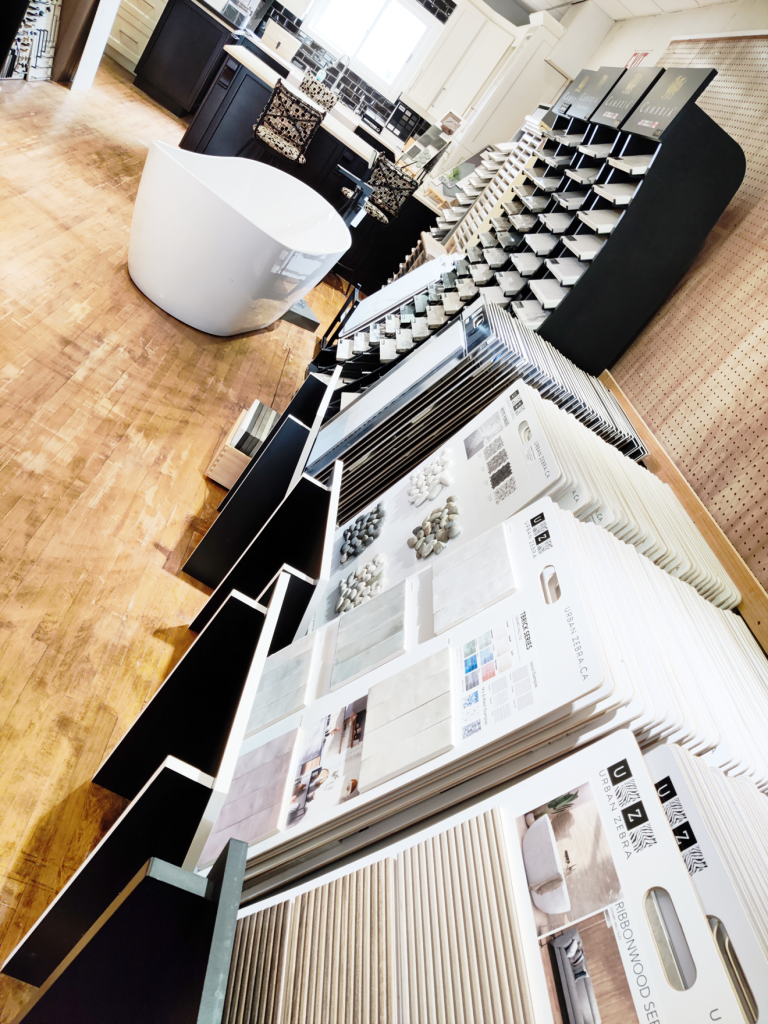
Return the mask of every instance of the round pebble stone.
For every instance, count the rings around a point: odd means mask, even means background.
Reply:
[[[461,532],[461,527],[458,523],[454,522],[450,527],[448,532],[449,538],[453,539],[458,536]]]
[[[440,553],[444,548],[445,544],[439,540],[435,542],[433,549],[433,553],[436,555]]]
[[[408,538],[407,543],[409,547],[413,548],[415,547],[417,543],[417,538],[414,536],[412,536]]]

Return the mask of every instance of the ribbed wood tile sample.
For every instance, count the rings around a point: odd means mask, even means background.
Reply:
[[[238,758],[229,792],[200,859],[200,865],[207,865],[213,861],[231,838],[242,840],[250,844],[274,834],[278,828],[299,729],[295,729],[247,753]]]
[[[657,63],[666,67],[716,67],[719,73],[697,103],[744,148],[748,167],[741,187],[711,234],[698,259],[670,299],[610,372],[672,457],[696,493],[764,588],[768,585],[768,532],[765,525],[768,502],[768,375],[765,370],[768,347],[768,137],[765,128],[768,118],[768,37],[732,38],[674,41]]]
[[[401,1017],[403,1024],[515,1024],[533,1021],[500,814],[496,808],[408,849],[397,857],[398,902],[400,937]]]
[[[394,860],[386,859],[303,894],[295,901],[288,957],[281,1024],[393,1024],[397,1020],[395,940],[395,897]]]
[[[280,1005],[286,948],[291,923],[292,903],[285,902],[238,920],[222,1024],[276,1024],[281,1020]]]
[[[451,651],[445,648],[371,687],[368,694],[366,728],[358,787],[361,794],[453,748],[451,668]]]

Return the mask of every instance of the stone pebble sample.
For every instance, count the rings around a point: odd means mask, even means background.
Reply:
[[[425,558],[432,554],[440,554],[450,540],[460,535],[462,529],[459,520],[459,510],[456,497],[451,495],[444,506],[434,509],[424,520],[420,526],[414,528],[412,535],[407,539],[407,545],[414,550],[417,559]]]
[[[358,555],[377,538],[380,536],[386,514],[383,503],[379,503],[376,507],[364,515],[358,516],[354,523],[345,529],[342,536],[342,543],[340,551],[340,564],[345,563],[349,558],[353,558]]]
[[[339,584],[339,598],[335,607],[336,613],[343,613],[368,601],[382,591],[385,567],[385,559],[383,554],[377,554],[374,559],[359,567]]]
[[[421,505],[425,500],[434,500],[444,486],[450,486],[454,480],[451,474],[452,462],[451,454],[449,449],[443,449],[441,453],[427,465],[414,473],[410,474],[410,486],[408,490],[408,501],[417,506]]]

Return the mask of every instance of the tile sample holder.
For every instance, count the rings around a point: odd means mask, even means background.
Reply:
[[[247,848],[245,844],[232,840],[206,877],[186,871],[156,856],[147,860],[14,1020],[14,1024],[97,1024],[109,1019],[110,1024],[163,1024],[180,1019],[180,1011],[191,1024],[220,1024],[227,990]]]
[[[3,973],[32,985],[41,986],[72,951],[116,899],[150,857],[156,857],[189,871],[194,868],[201,849],[199,832],[202,818],[210,813],[210,803],[215,800],[214,820],[223,802],[214,791],[214,778],[169,757],[160,767],[18,944],[2,966]]]
[[[302,473],[341,372],[341,366],[331,377],[322,380],[310,375],[270,434],[219,507],[219,514],[183,567],[184,572],[210,587],[217,587],[250,542],[264,525]]]
[[[234,589],[257,601],[286,563],[310,581],[325,578],[330,575],[330,555],[337,518],[343,464],[336,462],[328,486],[303,473],[223,578],[191,624],[192,631],[200,633]]]
[[[671,487],[686,511],[742,595],[742,599],[737,609],[763,650],[768,654],[768,594],[731,543],[653,432],[627,397],[608,370],[600,375],[601,381],[615,396],[650,452],[643,460],[648,469]]]

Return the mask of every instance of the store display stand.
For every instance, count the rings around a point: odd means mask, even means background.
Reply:
[[[156,856],[144,864],[17,1017],[18,1024],[113,1024],[169,1024],[178,1020],[196,1024],[220,1024],[226,994],[247,852],[247,844],[232,839],[206,877],[186,871]]]
[[[333,394],[341,371],[341,366],[337,372],[325,379],[309,376],[275,426],[255,457],[248,465],[219,507],[219,515],[183,567],[184,572],[208,586],[216,588],[278,506],[303,470]]]

